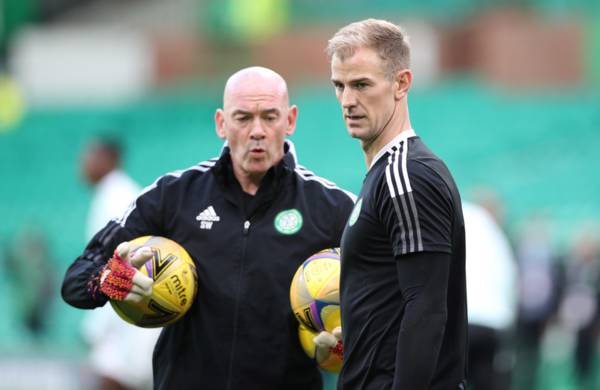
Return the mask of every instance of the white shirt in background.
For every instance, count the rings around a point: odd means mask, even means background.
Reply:
[[[490,214],[483,207],[469,203],[463,203],[463,211],[466,234],[466,269],[468,320],[469,324],[482,325],[498,330],[506,329],[513,325],[516,318],[518,293],[517,276],[517,265],[512,249],[506,236]]]
[[[89,361],[92,368],[96,374],[112,378],[132,389],[140,390],[152,388],[152,353],[161,328],[145,329],[130,324],[121,319],[114,311],[108,301],[105,306],[86,313],[83,322],[83,334],[90,347]],[[115,170],[102,178],[95,188],[87,222],[86,238],[89,240],[112,219],[122,216],[141,191],[139,186],[128,176],[120,170]]]
[[[122,171],[118,170],[114,170],[102,178],[97,184],[94,189],[94,193],[88,214],[86,230],[86,240],[88,241],[113,218],[122,216],[132,201],[134,201],[141,190],[138,184]]]

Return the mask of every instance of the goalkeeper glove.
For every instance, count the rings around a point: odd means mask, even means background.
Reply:
[[[134,251],[130,250],[129,242],[122,242],[116,249],[112,257],[100,271],[98,278],[98,282],[99,290],[111,299],[119,301],[139,302],[146,297],[150,296],[152,292],[153,279],[143,274],[137,269],[153,256],[149,247],[142,247]]]
[[[341,360],[343,360],[343,352],[342,331],[341,327],[336,327],[331,332],[323,331],[313,338],[316,348],[315,354],[317,362],[322,362],[328,359],[332,354],[337,356]]]

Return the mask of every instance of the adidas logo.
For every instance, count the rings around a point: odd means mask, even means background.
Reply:
[[[216,213],[213,206],[209,206],[199,214],[196,216],[196,220],[200,221],[200,228],[208,230],[212,229],[213,222],[220,222],[220,217]]]

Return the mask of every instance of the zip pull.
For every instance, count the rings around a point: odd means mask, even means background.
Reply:
[[[251,224],[249,220],[247,220],[244,222],[243,229],[243,234],[246,235],[248,234],[249,230]]]

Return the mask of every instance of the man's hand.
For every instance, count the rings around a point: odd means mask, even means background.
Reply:
[[[113,300],[135,302],[139,302],[144,298],[150,296],[152,292],[153,279],[144,275],[137,269],[153,256],[149,247],[143,247],[131,252],[128,242],[122,242],[116,249],[112,257],[100,272],[99,277],[99,287],[100,291]]]
[[[341,327],[336,327],[331,332],[323,331],[313,338],[316,348],[316,359],[320,364],[328,359],[333,355],[343,361],[343,354],[342,331]]]

